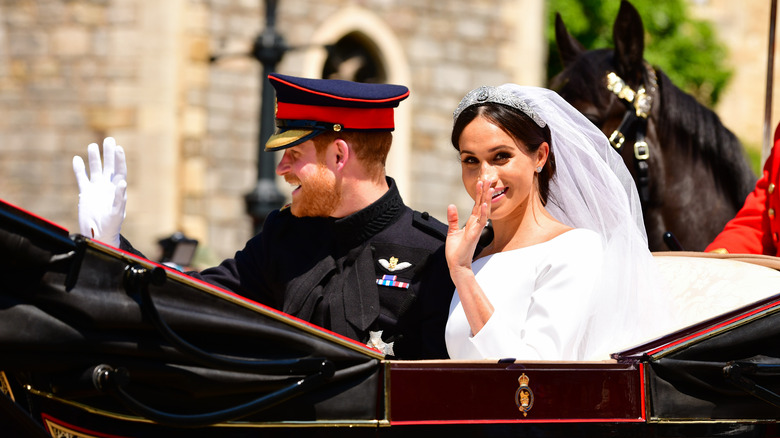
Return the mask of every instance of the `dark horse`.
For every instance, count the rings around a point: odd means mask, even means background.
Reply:
[[[676,87],[660,69],[651,67],[643,58],[644,44],[644,30],[641,18],[635,8],[626,1],[622,1],[613,29],[614,49],[586,50],[567,30],[559,14],[556,18],[556,39],[564,70],[552,79],[550,86],[600,128],[612,140],[635,179],[642,204],[650,251],[661,251],[670,249],[664,241],[664,233],[671,232],[686,251],[701,251],[721,231],[727,221],[733,218],[754,186],[756,177],[748,163],[742,146],[733,133],[725,128],[716,114]]]

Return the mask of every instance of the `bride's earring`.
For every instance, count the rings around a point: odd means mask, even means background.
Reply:
[[[537,173],[541,173],[542,169],[541,165],[540,167],[539,165],[538,168],[537,166],[535,170],[536,172]]]

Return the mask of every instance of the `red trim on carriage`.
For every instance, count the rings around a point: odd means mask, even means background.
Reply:
[[[64,429],[70,429],[70,431],[66,430],[66,433],[71,431],[79,433],[81,435],[98,438],[128,438],[124,436],[102,433],[74,425],[58,419],[46,413],[40,413],[47,431],[54,436],[60,436],[50,429],[52,424]]]
[[[441,425],[464,424],[521,424],[525,423],[542,424],[584,423],[638,423],[645,422],[645,418],[629,419],[600,419],[581,418],[577,419],[560,419],[556,420],[538,419],[506,420],[450,420],[428,421],[391,421],[391,425],[395,426],[414,425]]]
[[[172,268],[147,259],[143,259],[144,261],[161,268],[165,269],[169,276],[179,277],[196,283],[206,288],[215,290],[236,300],[241,301],[252,306],[277,315],[282,318],[293,321],[306,327],[340,339],[341,340],[370,351],[377,352],[377,350],[357,341],[286,313],[232,292],[210,283],[204,281]],[[138,256],[100,241],[92,240],[93,243],[105,246],[117,251],[130,258],[139,258]]]
[[[654,349],[647,352],[648,355],[652,355],[703,336],[712,332],[717,331],[742,320],[752,316],[766,311],[774,307],[780,306],[780,300],[777,300],[746,313],[724,321],[706,329],[701,330],[689,335]]]
[[[55,227],[67,234],[69,230],[49,220],[37,215],[17,206],[6,201],[0,198],[0,203],[4,205],[19,211],[29,216],[32,219],[44,223],[49,226]]]

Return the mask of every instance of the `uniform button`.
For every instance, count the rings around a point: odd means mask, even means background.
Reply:
[[[770,208],[768,211],[768,215],[770,219],[773,219],[775,216],[775,212],[773,208]]]
[[[774,183],[770,183],[768,187],[768,193],[771,194],[772,194],[775,188],[775,184]]]

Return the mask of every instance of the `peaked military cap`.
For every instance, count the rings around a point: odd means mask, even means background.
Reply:
[[[410,94],[408,88],[400,85],[363,83],[340,80],[302,78],[278,74],[270,74],[269,79],[276,92],[276,133],[270,137],[265,146],[266,152],[291,147],[304,142],[322,133],[330,131],[392,131],[394,127],[393,109]]]

